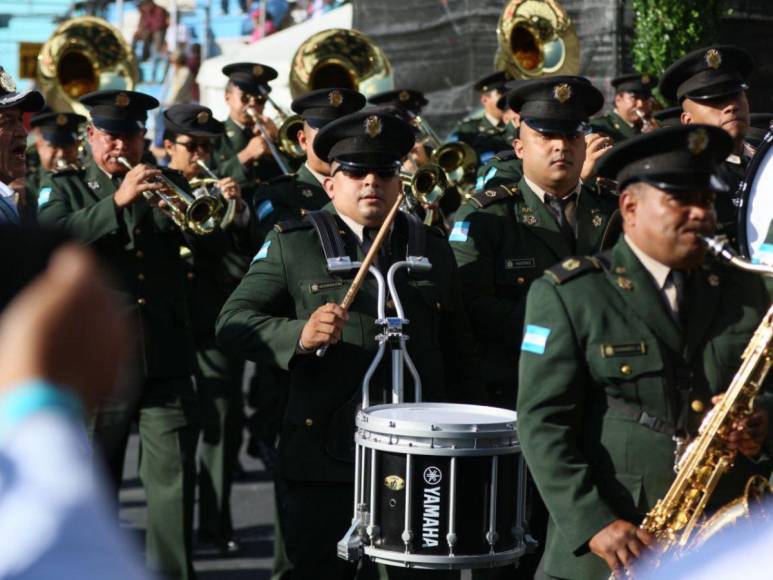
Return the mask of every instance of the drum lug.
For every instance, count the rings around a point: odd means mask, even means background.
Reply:
[[[350,527],[342,539],[337,543],[337,554],[339,558],[351,562],[356,562],[362,559],[364,554],[363,537],[365,530],[364,522],[367,521],[367,513],[359,510],[353,519]]]
[[[368,525],[367,528],[367,534],[369,538],[372,545],[378,545],[380,541],[380,526],[376,525]]]

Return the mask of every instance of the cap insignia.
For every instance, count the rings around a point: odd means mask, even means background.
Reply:
[[[705,129],[700,128],[690,132],[688,136],[688,149],[690,153],[697,156],[705,151],[709,142],[709,138]]]
[[[713,48],[706,51],[705,60],[708,66],[713,69],[717,69],[721,66],[722,60],[721,53],[716,49]]]
[[[410,95],[407,91],[403,90],[402,92],[401,90],[398,97],[400,101],[404,103],[409,101],[410,99]]]
[[[61,127],[66,126],[68,122],[67,117],[67,116],[63,114],[59,114],[56,118],[56,124]]]
[[[333,90],[328,94],[329,101],[331,106],[336,108],[342,105],[343,101],[343,96],[341,92],[337,90]]]
[[[210,119],[210,115],[208,111],[200,111],[196,116],[196,120],[199,125],[203,125],[207,123]]]
[[[263,74],[264,70],[262,66],[257,64],[253,66],[252,70],[253,74],[257,77],[261,77]]]
[[[372,138],[377,137],[382,131],[382,122],[380,118],[376,115],[372,115],[367,117],[365,121],[365,129],[368,135]]]
[[[641,83],[644,85],[649,85],[651,82],[651,78],[649,75],[645,74],[641,76]]]
[[[570,99],[572,95],[572,90],[570,86],[565,83],[561,83],[561,84],[554,86],[553,94],[555,99],[559,101],[560,103],[564,103]]]
[[[127,107],[130,103],[130,99],[128,94],[122,92],[116,95],[115,102],[116,106],[123,107]]]
[[[720,283],[720,280],[718,275],[714,274],[710,274],[708,277],[708,282],[710,286],[714,287],[718,287]]]
[[[12,77],[7,73],[3,70],[0,70],[0,88],[7,92],[16,92],[16,85]]]

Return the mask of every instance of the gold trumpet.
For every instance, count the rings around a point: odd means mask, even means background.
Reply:
[[[247,106],[245,109],[246,114],[250,117],[254,125],[258,130],[260,135],[264,140],[269,149],[269,151],[282,172],[286,175],[291,173],[291,171],[274,144],[260,120],[260,118],[256,110],[252,107]]]
[[[424,207],[426,211],[424,223],[430,226],[433,222],[435,207],[444,195],[448,186],[446,174],[441,167],[435,164],[427,164],[420,168],[415,173],[401,172],[401,180],[410,193],[406,200],[410,211],[416,211],[419,206]]]
[[[206,164],[203,160],[200,159],[195,162],[205,173],[208,177],[199,177],[189,180],[189,184],[196,198],[206,195],[217,197],[221,202],[221,209],[217,217],[217,219],[220,229],[225,229],[229,227],[233,221],[236,215],[237,203],[235,199],[228,199],[224,196],[219,184],[220,179]]]
[[[211,196],[196,197],[186,192],[161,173],[156,179],[159,183],[163,184],[164,188],[159,190],[143,192],[144,197],[149,200],[156,196],[165,203],[165,207],[160,207],[180,229],[199,235],[206,235],[212,233],[219,225],[217,218],[221,211],[222,204],[219,198]],[[130,170],[134,168],[125,157],[118,157],[118,162]]]

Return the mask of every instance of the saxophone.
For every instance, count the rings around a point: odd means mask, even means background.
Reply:
[[[751,415],[755,398],[759,392],[773,363],[773,305],[771,305],[742,355],[742,363],[721,401],[704,418],[696,437],[688,446],[677,463],[677,476],[667,493],[646,516],[640,527],[655,536],[654,565],[666,551],[677,556],[692,548],[697,547],[726,526],[749,514],[751,504],[762,500],[772,490],[766,478],[754,476],[747,482],[745,495],[719,510],[711,519],[703,520],[702,515],[721,477],[732,467],[736,453],[723,443],[722,436],[729,432],[733,423]],[[750,263],[738,257],[722,239],[704,237],[704,241],[718,258],[744,270],[773,276],[773,269]]]

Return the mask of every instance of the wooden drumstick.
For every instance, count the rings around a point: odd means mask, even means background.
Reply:
[[[367,275],[370,267],[377,255],[383,242],[387,235],[404,199],[404,193],[400,193],[389,213],[382,224],[351,285],[345,295],[339,306],[345,311],[351,306]],[[323,357],[328,347],[327,343],[315,351],[318,357]]]

